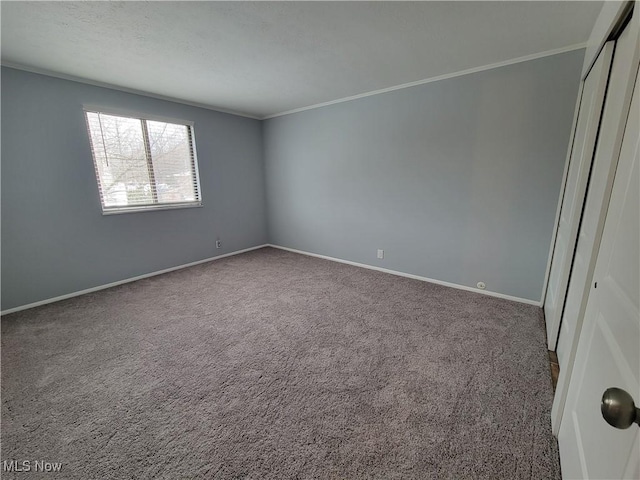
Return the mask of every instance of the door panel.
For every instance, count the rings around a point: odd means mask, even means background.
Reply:
[[[622,388],[633,396],[636,404],[640,403],[640,121],[640,101],[636,82],[619,158],[617,169],[588,301],[582,331],[578,345],[565,409],[560,426],[559,440],[563,478],[592,478],[596,479],[637,478],[640,460],[639,439],[640,430],[636,424],[625,430],[615,429],[605,422],[600,413],[600,403],[603,392],[610,387]]]
[[[640,458],[636,455],[631,455],[624,473],[622,477],[624,479],[636,479],[640,478]],[[636,435],[635,442],[632,448],[632,451],[640,452],[640,435]]]
[[[612,57],[614,43],[608,41],[584,82],[583,90],[567,177],[549,278],[544,307],[548,341],[550,350],[555,350],[560,327],[560,323],[576,241],[579,223],[585,196],[597,134]]]
[[[604,214],[607,208],[618,156],[601,154],[608,147],[606,134],[601,134],[597,141],[596,153],[594,157],[588,183],[588,190],[579,229],[579,233],[569,280],[564,309],[561,318],[561,328],[557,347],[560,370],[571,368],[575,354],[575,345],[574,338],[581,328],[583,315],[595,264],[595,256],[593,252],[598,252]],[[613,64],[608,88],[613,91],[619,88],[620,78],[628,79],[630,67],[626,64],[633,55],[633,50],[637,47],[634,36],[636,33],[634,28],[627,27],[616,41]],[[615,108],[616,92],[607,94],[605,110]]]
[[[598,140],[583,213],[561,324],[560,334],[557,347],[560,370],[552,411],[552,430],[557,436],[562,418],[587,302],[591,288],[594,270],[614,179],[624,133],[629,113],[640,56],[640,22],[631,20],[623,30],[617,39]]]

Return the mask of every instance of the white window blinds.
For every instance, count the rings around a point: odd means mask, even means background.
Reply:
[[[109,114],[85,110],[103,213],[112,213],[174,207],[201,205],[201,201],[192,125]]]

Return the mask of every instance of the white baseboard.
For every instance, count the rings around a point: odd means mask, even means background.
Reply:
[[[541,302],[508,295],[490,291],[478,289],[466,286],[438,280],[375,266],[346,260],[285,247],[273,244],[269,244],[270,247],[304,255],[323,259],[382,272],[413,279],[440,285],[490,296],[536,306],[541,307]]]
[[[212,261],[266,247],[271,247],[313,257],[373,270],[453,288],[468,291],[540,307],[541,302],[479,289],[393,270],[323,255],[271,244],[260,245],[205,259],[137,276],[63,295],[1,311],[0,316],[52,303],[128,283]]]
[[[270,246],[267,244],[257,246],[248,248],[217,256],[208,258],[153,272],[125,279],[110,283],[75,292],[20,306],[2,311],[0,315],[4,315],[24,310],[59,301],[102,290],[124,284],[174,271],[212,261],[262,248]]]

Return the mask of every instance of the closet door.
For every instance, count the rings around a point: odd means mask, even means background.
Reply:
[[[569,479],[633,479],[640,478],[640,411],[634,411],[633,404],[640,405],[640,267],[640,100],[637,81],[623,140],[600,248],[597,257],[592,287],[590,291],[565,408],[558,436],[563,477]]]
[[[584,81],[583,90],[574,137],[555,242],[550,274],[546,292],[544,308],[549,350],[556,350],[561,321],[578,231],[587,189],[587,185],[603,106],[614,46],[614,42],[607,42]]]
[[[640,55],[640,26],[630,21],[616,40],[614,56],[594,159],[588,185],[588,191],[582,217],[565,303],[557,349],[560,361],[560,372],[552,412],[552,425],[556,435],[562,415],[575,358],[578,339],[581,332],[586,305],[590,290],[597,256],[621,147],[625,124],[628,116]]]

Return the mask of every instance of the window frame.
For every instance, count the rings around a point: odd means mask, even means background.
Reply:
[[[83,104],[83,115],[90,148],[99,200],[101,207],[102,215],[109,215],[189,208],[199,208],[203,206],[202,192],[200,182],[198,159],[195,136],[195,122],[188,120],[146,113],[125,109],[106,107],[90,104]],[[87,113],[102,114],[129,118],[137,120],[154,121],[182,125],[188,128],[193,159],[192,170],[194,176],[193,183],[196,190],[196,200],[187,202],[159,203],[140,205],[106,207],[104,203],[100,176],[94,153],[94,148]],[[148,145],[147,139],[143,138],[143,144]]]

